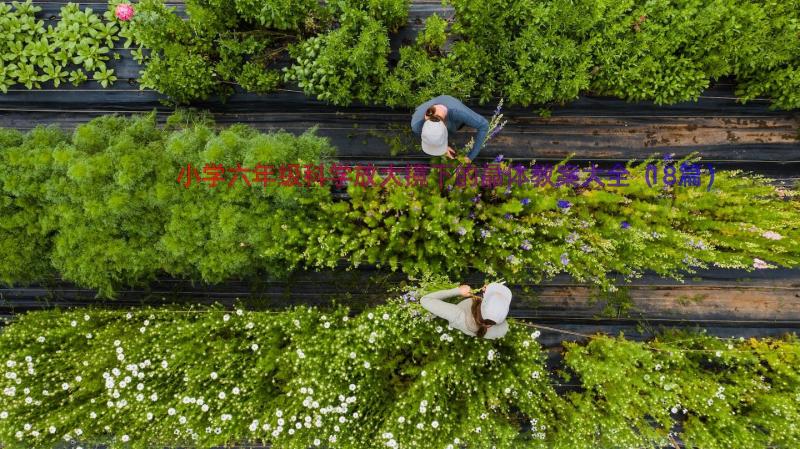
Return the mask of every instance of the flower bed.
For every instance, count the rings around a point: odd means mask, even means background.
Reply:
[[[247,442],[269,443],[280,448],[444,448],[466,447],[587,449],[618,447],[666,447],[682,440],[688,449],[795,447],[800,441],[798,394],[800,390],[800,344],[794,336],[783,339],[720,339],[701,334],[670,334],[645,344],[618,337],[597,336],[586,344],[565,343],[562,368],[548,373],[545,351],[537,341],[539,332],[511,319],[508,335],[497,341],[469,338],[430,316],[407,296],[349,318],[345,308],[326,310],[302,307],[274,313],[205,309],[187,310],[139,309],[128,311],[76,310],[27,313],[0,331],[1,393],[0,410],[0,440],[5,448],[45,448],[66,441],[124,447],[181,446],[208,447]]]
[[[423,177],[424,187],[383,184],[389,174],[348,174],[347,201],[336,200],[328,187],[263,185],[247,172],[251,186],[235,175],[238,162],[251,171],[258,164],[332,164],[333,147],[311,131],[299,137],[286,133],[263,134],[240,124],[217,133],[206,119],[173,115],[166,128],[158,128],[153,115],[130,119],[106,115],[80,127],[70,136],[55,128],[39,128],[26,134],[8,129],[0,133],[0,248],[7,262],[0,266],[0,280],[9,284],[43,280],[56,269],[64,278],[109,296],[121,285],[139,285],[162,273],[212,282],[267,273],[278,276],[300,267],[333,267],[344,260],[350,268],[370,263],[415,275],[433,273],[457,276],[473,268],[515,282],[537,282],[563,272],[613,291],[612,272],[634,279],[646,270],[678,278],[697,267],[758,268],[797,266],[800,253],[800,204],[793,192],[772,188],[763,178],[734,171],[717,172],[711,192],[704,187],[649,187],[645,182],[646,164],[628,164],[628,187],[582,188],[543,186],[533,183],[483,187],[473,184],[457,187],[458,175],[447,178],[440,189],[437,169]],[[199,179],[205,164],[221,164],[228,172],[215,189]],[[536,182],[556,184],[568,165],[564,161]],[[213,167],[201,177],[212,179]],[[495,164],[508,169],[509,160]]]

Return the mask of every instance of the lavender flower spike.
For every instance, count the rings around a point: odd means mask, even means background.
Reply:
[[[503,99],[501,98],[493,114],[495,116],[499,115],[502,108],[503,103]]]

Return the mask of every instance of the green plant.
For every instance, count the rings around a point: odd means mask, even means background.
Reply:
[[[238,84],[247,90],[263,93],[274,91],[280,84],[280,72],[270,67],[286,52],[288,44],[297,40],[305,33],[318,27],[318,22],[324,14],[316,7],[317,2],[295,2],[275,1],[255,3],[243,0],[232,3],[228,2],[192,0],[186,2],[187,19],[180,18],[175,7],[169,7],[161,0],[144,0],[137,4],[137,13],[121,33],[127,38],[126,47],[134,44],[139,47],[135,55],[140,64],[144,64],[140,82],[141,87],[154,89],[167,95],[173,103],[184,104],[196,100],[205,100],[215,96],[225,99],[234,92],[234,86]]]
[[[763,5],[746,3],[738,6],[736,10],[738,22],[743,23],[743,31],[738,34],[735,43],[738,56],[735,61],[735,69],[738,82],[736,93],[744,103],[759,96],[766,96],[772,99],[771,108],[776,109],[795,109],[800,107],[800,44],[800,20],[797,15],[800,4],[797,0],[783,2],[768,2]]]
[[[306,307],[271,312],[225,311],[217,307],[186,310],[143,308],[129,311],[86,309],[25,313],[0,333],[0,356],[5,374],[0,380],[4,398],[0,411],[0,438],[8,448],[43,448],[61,444],[102,444],[111,447],[193,446],[210,447],[253,441],[289,449],[316,447],[363,449],[381,446],[409,448],[454,447],[538,448],[667,447],[675,437],[692,449],[793,447],[799,441],[797,395],[800,384],[800,344],[793,335],[782,339],[721,339],[701,334],[665,334],[648,343],[597,335],[584,344],[563,343],[563,370],[547,370],[548,351],[536,340],[540,334],[517,320],[509,319],[509,332],[500,340],[476,339],[448,329],[407,296],[350,317],[347,309],[322,310]],[[575,387],[558,391],[555,386],[565,382]]]
[[[119,29],[110,11],[105,11],[101,17],[90,8],[81,10],[77,3],[68,3],[61,7],[58,22],[45,28],[44,21],[36,17],[42,8],[33,4],[31,0],[23,2],[0,3],[0,33],[5,37],[0,44],[0,91],[7,93],[9,88],[19,83],[29,89],[41,88],[42,83],[51,81],[56,88],[68,78],[75,85],[87,81],[86,72],[95,72],[95,79],[105,88],[116,80],[113,69],[108,69],[105,64],[115,43]]]
[[[356,100],[365,103],[373,101],[378,88],[383,84],[387,71],[389,48],[388,34],[385,27],[381,22],[358,10],[353,9],[348,12],[348,18],[339,28],[322,35],[313,37],[290,48],[290,53],[296,61],[291,67],[285,69],[285,81],[296,81],[307,95],[315,95],[318,99],[340,105],[349,104]]]
[[[447,21],[443,19],[435,13],[426,18],[424,30],[417,36],[417,42],[424,47],[430,52],[434,52],[443,50],[447,37],[446,31],[447,25]]]
[[[379,96],[385,104],[392,107],[401,106],[416,106],[438,95],[445,94],[464,99],[472,97],[478,98],[480,102],[488,102],[492,93],[492,84],[485,79],[490,76],[491,59],[489,54],[471,42],[455,42],[446,56],[432,55],[419,46],[400,47],[400,59],[396,67],[392,70],[381,88]]]
[[[542,179],[509,187],[504,183],[480,187],[481,177],[459,186],[456,166],[444,164],[446,174],[440,179],[440,169],[430,170],[421,187],[405,187],[404,176],[375,175],[370,188],[369,176],[348,186],[349,201],[320,205],[327,215],[339,217],[311,238],[304,257],[316,267],[333,267],[342,255],[353,265],[375,264],[414,275],[427,272],[461,274],[473,269],[492,275],[497,274],[510,281],[538,282],[563,271],[580,281],[589,281],[613,292],[615,288],[606,275],[613,272],[632,280],[648,270],[681,280],[683,273],[710,266],[730,268],[765,268],[761,258],[786,266],[796,266],[799,252],[794,223],[799,210],[797,201],[776,201],[778,193],[758,176],[741,176],[740,172],[716,172],[715,189],[649,187],[644,180],[649,162],[626,165],[628,187],[573,189],[565,184],[558,187],[537,187],[541,183],[558,183],[570,169],[567,160],[553,166],[538,165]],[[502,170],[513,170],[506,161],[496,165]],[[669,164],[654,164],[659,173]],[[523,172],[534,173],[532,168],[522,166]],[[577,184],[587,182],[585,175]],[[571,206],[560,207],[561,201]]]

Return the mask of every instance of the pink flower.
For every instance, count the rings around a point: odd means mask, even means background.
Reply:
[[[775,232],[771,231],[767,231],[762,234],[762,237],[772,240],[781,240],[783,237],[779,234]]]
[[[134,13],[134,9],[132,5],[128,3],[121,3],[116,6],[115,10],[115,14],[116,18],[122,21],[128,21],[133,17]]]
[[[764,269],[768,268],[768,264],[764,261],[760,259],[756,258],[754,258],[753,267],[757,269]]]

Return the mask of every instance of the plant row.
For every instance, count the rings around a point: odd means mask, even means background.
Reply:
[[[800,343],[793,335],[782,339],[721,339],[702,334],[668,334],[646,343],[599,335],[584,344],[564,343],[562,367],[551,371],[546,367],[547,352],[537,340],[540,333],[512,319],[507,336],[499,340],[475,339],[446,327],[416,304],[413,293],[350,317],[344,307],[329,311],[305,307],[271,313],[221,309],[104,311],[93,309],[35,312],[22,315],[0,332],[0,389],[0,440],[6,448],[44,448],[68,442],[74,445],[105,444],[112,448],[183,447],[218,447],[247,442],[286,448],[452,448],[465,447],[585,449],[620,447],[672,447],[681,442],[688,448],[708,449],[794,447],[800,443]]]
[[[0,252],[4,255],[0,278],[7,285],[45,280],[56,271],[65,279],[112,297],[119,286],[139,285],[164,274],[213,282],[268,274],[278,276],[300,268],[320,269],[371,264],[411,274],[433,273],[459,275],[475,270],[514,282],[538,282],[563,272],[613,291],[613,273],[633,280],[646,270],[680,279],[683,273],[709,267],[738,268],[796,267],[800,259],[800,204],[795,191],[775,188],[762,177],[735,171],[716,171],[713,188],[665,185],[666,178],[651,187],[645,182],[646,164],[630,162],[625,187],[573,186],[563,182],[568,177],[586,183],[590,173],[566,160],[545,171],[541,165],[525,166],[507,161],[492,164],[495,171],[510,173],[494,185],[476,177],[461,177],[466,167],[442,160],[443,169],[412,177],[380,170],[343,172],[348,198],[340,201],[327,186],[264,184],[255,173],[237,169],[295,164],[300,168],[322,165],[327,177],[336,165],[333,146],[310,130],[299,137],[285,132],[262,133],[241,124],[217,131],[207,117],[176,113],[160,128],[153,113],[131,118],[104,116],[82,125],[70,134],[56,127],[39,127],[27,133],[7,129],[0,132]],[[650,161],[659,171],[676,173],[678,162]],[[207,181],[215,171],[221,176],[215,188]],[[531,179],[526,183],[511,182],[521,176]]]
[[[270,0],[255,8],[244,0],[227,3],[187,1],[187,21],[163,6],[162,0],[146,0],[138,5],[143,14],[133,20],[126,36],[152,53],[143,74],[143,85],[166,93],[179,102],[232,92],[229,81],[235,81],[248,90],[266,92],[285,82],[295,82],[306,94],[340,106],[357,102],[396,106],[414,106],[442,93],[486,103],[492,96],[506,98],[511,104],[524,105],[568,102],[587,91],[633,101],[649,100],[661,105],[697,99],[713,80],[733,75],[738,83],[736,93],[743,102],[761,96],[771,97],[775,108],[791,109],[800,106],[800,3],[733,0],[682,0],[675,2],[632,0],[539,0],[532,2],[513,0],[448,0],[455,12],[452,18],[430,15],[415,40],[399,47],[399,60],[390,60],[390,33],[407,23],[407,0],[375,0],[363,3],[346,1],[320,6],[315,2],[296,2],[287,10],[282,1]],[[263,28],[284,29],[283,33],[268,33]],[[286,50],[293,59],[286,68]]]
[[[796,0],[781,2],[733,0],[682,0],[673,2],[634,0],[538,0],[532,3],[515,0],[448,0],[455,14],[448,19],[432,14],[414,40],[400,46],[398,60],[390,56],[390,36],[408,22],[409,0],[338,1],[322,3],[314,1],[187,0],[181,12],[160,0],[136,2],[133,20],[121,22],[105,11],[103,20],[89,9],[82,11],[73,3],[63,8],[57,27],[47,27],[33,15],[40,9],[28,1],[0,7],[6,14],[0,26],[11,38],[0,44],[0,90],[19,83],[31,88],[51,79],[57,86],[67,79],[77,84],[87,79],[88,72],[105,87],[117,78],[105,64],[119,36],[127,38],[124,47],[136,46],[131,55],[143,66],[139,85],[162,92],[178,103],[229,96],[237,85],[250,92],[266,93],[294,82],[308,95],[341,106],[356,102],[395,106],[413,106],[443,93],[484,103],[495,95],[518,105],[564,103],[587,91],[633,101],[648,100],[662,105],[697,99],[712,81],[731,76],[737,80],[736,94],[742,102],[763,96],[771,98],[773,108],[791,109],[800,106],[800,3]],[[110,9],[121,1],[110,0]]]

